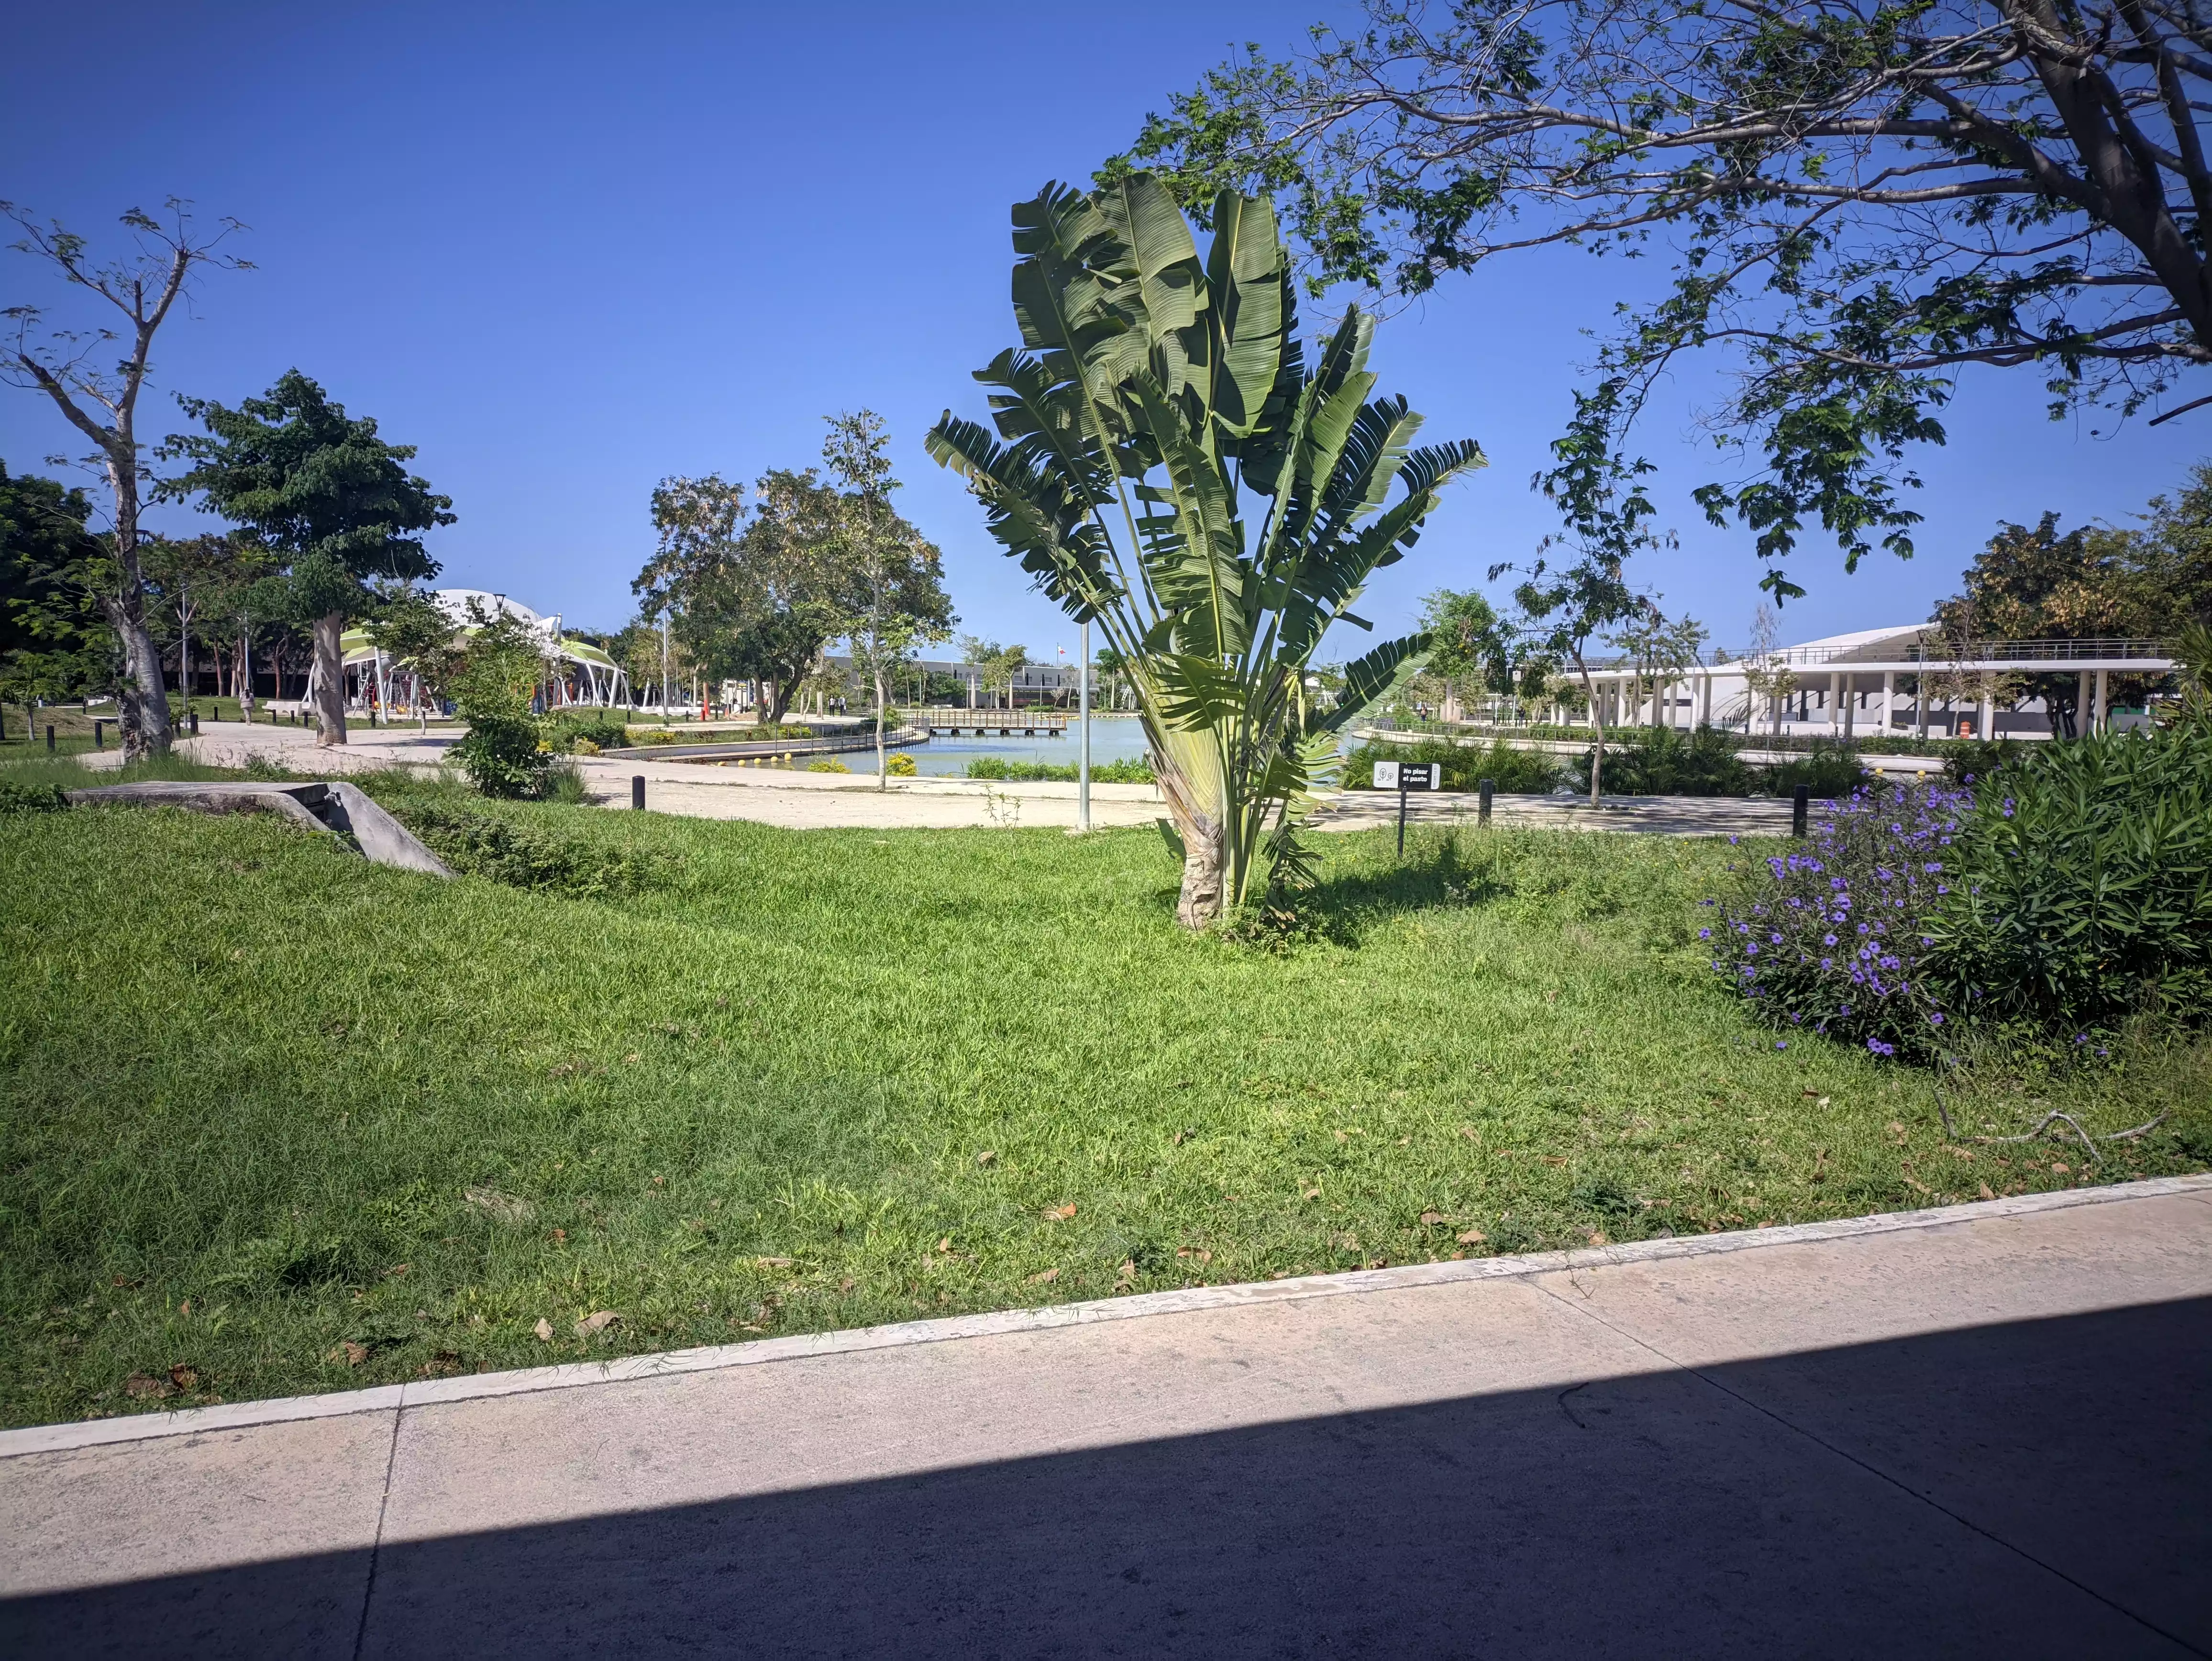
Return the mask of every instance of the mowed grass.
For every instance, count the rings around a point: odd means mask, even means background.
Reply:
[[[573,807],[500,808],[530,830],[663,855],[660,887],[608,900],[382,870],[273,819],[113,808],[0,816],[0,1418],[10,1424],[297,1392],[1165,1287],[1815,1219],[2202,1167],[2212,1148],[2212,1055],[2201,1042],[2142,1043],[2089,1072],[1987,1062],[1948,1092],[1963,1131],[2010,1134],[2063,1105],[2100,1134],[2169,1112],[2159,1130],[2087,1165],[2077,1145],[1946,1145],[1928,1075],[1805,1038],[1783,1048],[1718,986],[1695,941],[1698,904],[1753,846],[1534,832],[1417,833],[1401,866],[1386,835],[1324,838],[1323,938],[1279,952],[1178,932],[1170,917],[1176,868],[1155,833],[793,831]]]

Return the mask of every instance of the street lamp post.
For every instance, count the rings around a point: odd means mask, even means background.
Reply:
[[[1090,625],[1087,619],[1081,624],[1079,672],[1080,732],[1079,738],[1079,830],[1087,832],[1091,829],[1091,764]]]

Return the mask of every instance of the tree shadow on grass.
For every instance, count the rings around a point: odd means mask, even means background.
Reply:
[[[1292,911],[1307,937],[1355,950],[1373,928],[1406,913],[1486,905],[1512,895],[1507,865],[1497,851],[1454,831],[1410,837],[1404,859],[1329,871],[1310,889],[1293,896]]]

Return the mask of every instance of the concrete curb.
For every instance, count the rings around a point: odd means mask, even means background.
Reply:
[[[1122,1296],[1119,1298],[840,1330],[579,1363],[0,1432],[0,1459],[284,1422],[386,1411],[922,1344],[1231,1307],[1693,1257],[1786,1244],[1827,1242],[2138,1199],[2212,1193],[2212,1172],[2032,1195],[1908,1212],[1522,1256],[1476,1258]]]

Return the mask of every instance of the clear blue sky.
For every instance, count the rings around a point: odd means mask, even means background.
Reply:
[[[823,413],[867,405],[890,421],[913,518],[944,547],[963,627],[1050,655],[1073,631],[987,542],[975,504],[922,454],[921,435],[945,406],[984,413],[969,371],[1011,340],[1006,208],[1054,176],[1079,180],[1237,40],[1287,46],[1304,15],[1270,4],[1129,0],[1109,14],[1058,5],[822,3],[797,6],[191,5],[26,8],[0,64],[0,194],[105,240],[122,209],[175,193],[252,228],[237,246],[259,269],[212,276],[161,342],[152,435],[177,426],[171,392],[236,400],[296,365],[419,453],[416,467],[453,498],[459,521],[431,539],[447,581],[499,589],[584,626],[619,626],[650,539],[647,496],[662,474],[715,471],[739,478],[816,459]],[[1431,435],[1479,438],[1493,465],[1457,490],[1414,556],[1378,580],[1365,610],[1386,628],[1409,621],[1429,588],[1479,585],[1488,563],[1527,557],[1553,522],[1528,487],[1566,411],[1575,371],[1633,268],[1565,252],[1498,264],[1385,326],[1377,368],[1431,417]],[[1969,381],[1952,415],[1953,446],[1923,457],[1921,556],[1907,566],[1881,556],[1847,579],[1832,550],[1808,546],[1792,567],[1812,593],[1784,621],[1795,637],[1924,617],[2000,518],[2124,518],[2207,451],[2205,415],[2105,440],[2045,420],[2033,376],[1991,373]],[[1644,433],[1680,551],[1650,560],[1646,581],[1731,644],[1744,638],[1759,569],[1742,532],[1708,530],[1686,500],[1713,464],[1692,413],[1711,388],[1687,384]],[[71,446],[58,417],[30,392],[0,392],[0,456],[19,470]],[[0,255],[0,304],[52,297],[27,259]]]

